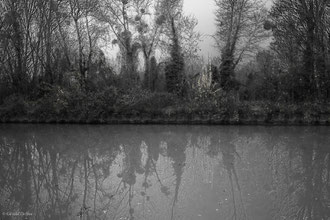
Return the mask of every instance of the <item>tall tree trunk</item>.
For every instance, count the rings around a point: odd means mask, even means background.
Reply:
[[[184,95],[184,77],[183,73],[184,69],[184,59],[182,53],[181,55],[181,50],[178,37],[177,30],[175,24],[173,16],[171,19],[171,28],[172,42],[171,55],[171,59],[170,64],[166,66],[165,71],[165,72],[167,91],[171,93],[176,93],[180,95]]]
[[[88,14],[87,11],[85,16],[86,22],[86,27],[88,39],[89,47],[89,51],[88,56],[87,65],[85,69],[86,69],[85,77],[87,80],[87,78],[89,74],[90,68],[92,61],[93,49],[93,45],[92,38],[89,25],[88,16]]]
[[[75,27],[78,41],[78,50],[79,54],[78,61],[79,65],[80,79],[81,89],[84,90],[86,81],[85,83],[86,78],[85,71],[85,67],[83,61],[83,52],[82,39],[80,30],[78,20],[77,18],[74,18]]]
[[[15,73],[13,79],[13,83],[18,92],[22,92],[23,94],[26,90],[26,80],[25,71],[23,65],[23,60],[22,53],[23,55],[22,48],[23,48],[22,33],[19,22],[17,16],[18,16],[16,12],[13,12],[14,21],[13,24],[14,35],[13,42],[15,50],[16,60],[15,69]]]
[[[145,88],[150,89],[151,89],[151,79],[150,66],[150,62],[149,55],[147,53],[146,48],[143,48],[143,52],[145,64],[144,82]]]
[[[309,87],[309,93],[311,97],[316,96],[319,100],[320,96],[320,91],[319,78],[320,78],[318,73],[316,70],[315,43],[316,39],[315,32],[315,23],[310,17],[307,21],[307,35],[306,48],[304,53],[304,57],[305,73],[309,75],[309,83],[308,81]],[[313,10],[313,8],[310,9]]]

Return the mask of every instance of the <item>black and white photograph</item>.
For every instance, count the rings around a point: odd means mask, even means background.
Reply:
[[[0,220],[330,220],[330,0],[0,0]]]

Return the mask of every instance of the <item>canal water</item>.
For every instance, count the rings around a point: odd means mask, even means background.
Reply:
[[[82,219],[117,219],[171,220],[176,219],[197,220],[201,219],[220,220],[235,220],[330,219],[330,127],[273,127],[251,126],[176,126],[88,125],[32,125],[2,124],[0,128],[0,209],[1,219],[63,220]]]

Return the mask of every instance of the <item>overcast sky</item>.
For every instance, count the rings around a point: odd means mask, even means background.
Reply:
[[[203,40],[200,45],[201,53],[206,60],[208,56],[212,57],[218,55],[218,50],[214,46],[214,40],[207,35],[212,35],[216,32],[215,25],[215,14],[214,16],[215,8],[215,4],[214,0],[184,0],[184,12],[189,15],[193,15],[198,19],[197,31],[204,35]],[[264,0],[269,8],[271,4],[272,0]]]

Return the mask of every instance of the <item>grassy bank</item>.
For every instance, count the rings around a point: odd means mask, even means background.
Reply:
[[[45,123],[91,123],[120,124],[124,123],[135,124],[236,124],[248,125],[252,124],[265,125],[330,125],[330,105],[326,104],[304,103],[281,103],[261,101],[255,102],[242,102],[238,101],[229,94],[219,91],[216,93],[211,93],[200,91],[188,97],[181,98],[172,94],[164,93],[152,93],[140,88],[136,88],[128,91],[120,91],[114,88],[110,88],[102,92],[84,93],[78,91],[71,91],[65,90],[59,87],[55,87],[36,97],[17,95],[12,95],[6,98],[0,106],[0,122]]]

